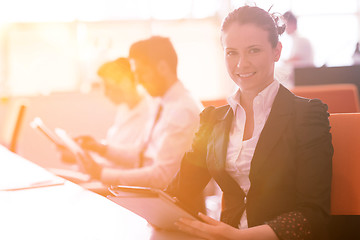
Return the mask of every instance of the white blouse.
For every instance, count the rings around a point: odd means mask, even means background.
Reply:
[[[226,159],[226,170],[233,179],[237,182],[246,195],[248,193],[250,186],[249,174],[251,163],[258,140],[269,114],[276,95],[279,89],[279,82],[275,80],[255,97],[253,102],[254,122],[254,129],[252,137],[244,142],[243,137],[246,118],[245,111],[240,104],[240,89],[232,96],[228,98],[228,102],[234,113],[234,119],[231,127]],[[246,209],[240,221],[239,228],[243,229],[248,227],[246,213]],[[246,196],[245,198],[245,204],[246,202]]]
[[[118,108],[114,123],[108,131],[106,138],[107,150],[106,157],[113,162],[125,167],[126,166],[136,166],[139,160],[139,154],[145,143],[154,120],[157,109],[159,104],[157,100],[147,95],[145,95],[143,99],[133,109],[129,109],[126,104],[121,104]]]

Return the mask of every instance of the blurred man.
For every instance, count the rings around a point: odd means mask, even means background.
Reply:
[[[140,152],[139,160],[137,168],[128,169],[110,168],[101,166],[93,161],[89,158],[83,160],[85,168],[93,177],[99,179],[104,183],[111,185],[130,185],[160,188],[165,188],[178,170],[183,154],[190,148],[194,134],[198,127],[199,121],[199,114],[203,108],[200,102],[194,98],[178,79],[177,74],[177,55],[173,46],[169,39],[158,36],[147,39],[136,42],[130,48],[129,55],[135,75],[135,79],[145,88],[150,95],[159,99],[159,106],[156,112],[154,122],[143,148]]]
[[[290,89],[295,86],[294,71],[295,68],[304,67],[314,66],[313,61],[313,50],[311,44],[309,40],[299,35],[297,29],[297,18],[292,12],[288,11],[283,14],[283,18],[286,24],[286,30],[287,36],[285,36],[284,40],[287,44],[283,44],[283,52],[281,60],[277,65],[275,70],[277,79],[286,87]]]
[[[300,67],[314,66],[313,59],[313,49],[309,40],[304,37],[299,35],[297,31],[297,19],[295,15],[290,11],[286,11],[283,16],[286,23],[286,33],[289,35],[292,42],[292,47],[290,51],[290,55],[286,62],[292,65],[293,68]]]

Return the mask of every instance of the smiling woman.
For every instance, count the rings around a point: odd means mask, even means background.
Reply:
[[[223,22],[221,33],[228,75],[239,87],[236,93],[228,98],[229,104],[218,108],[208,107],[201,113],[201,124],[190,151],[184,155],[180,170],[166,191],[190,207],[193,199],[200,194],[212,177],[222,189],[222,204],[221,221],[217,221],[207,216],[200,214],[202,221],[185,219],[180,219],[177,223],[179,230],[207,239],[259,239],[274,240],[327,239],[326,226],[330,213],[331,160],[333,154],[327,108],[320,100],[305,99],[295,96],[274,78],[274,65],[280,58],[282,46],[278,36],[284,32],[284,26],[277,17],[258,7],[244,6],[229,13]]]
[[[265,30],[260,31],[251,24],[240,24],[234,23],[225,31],[224,29],[222,36],[222,40],[225,53],[225,60],[227,69],[232,79],[241,89],[243,93],[246,91],[255,91],[256,94],[261,91],[273,81],[274,69],[275,62],[279,60],[282,46],[281,43],[277,42],[274,49],[272,45],[268,40],[268,32]]]

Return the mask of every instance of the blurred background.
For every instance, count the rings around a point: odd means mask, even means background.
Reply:
[[[220,41],[220,26],[223,18],[230,11],[239,6],[256,3],[256,5],[272,12],[284,13],[290,9],[298,18],[298,32],[310,40],[314,50],[314,63],[316,67],[329,66],[347,66],[353,64],[352,56],[359,38],[360,20],[360,0],[348,0],[344,1],[332,0],[260,0],[256,1],[240,0],[80,0],[1,0],[0,5],[0,121],[2,142],[6,141],[6,134],[12,129],[9,125],[9,107],[15,99],[25,99],[28,107],[18,141],[17,152],[29,159],[46,166],[59,165],[57,160],[49,161],[55,158],[49,141],[29,127],[29,123],[35,116],[40,116],[49,127],[63,127],[73,134],[91,133],[98,138],[103,137],[114,119],[115,109],[101,94],[100,80],[96,73],[99,66],[104,62],[123,56],[127,56],[130,45],[135,41],[155,35],[162,35],[170,38],[178,54],[179,62],[178,68],[179,78],[194,95],[203,100],[224,98],[234,91],[234,85],[228,77],[225,69]],[[287,35],[281,37],[284,46],[283,59],[288,53]],[[288,73],[279,71],[279,79],[286,79]]]
[[[218,98],[233,90],[231,81],[227,81],[227,75],[224,68],[222,51],[219,39],[219,30],[222,19],[231,10],[238,6],[253,2],[265,9],[272,7],[271,11],[282,13],[290,9],[298,16],[298,31],[310,40],[314,49],[314,60],[316,66],[348,65],[352,63],[351,58],[359,37],[360,11],[360,0],[339,1],[335,0],[271,0],[248,1],[244,0],[114,0],[13,0],[9,1],[3,0],[0,3],[0,96],[48,94],[55,91],[89,91],[94,83],[101,82],[96,75],[97,67],[105,61],[122,56],[127,56],[129,47],[132,42],[154,35],[161,35],[170,37],[178,53],[180,78],[191,91],[202,99]],[[286,56],[286,35],[282,38],[284,49],[283,56]],[[204,89],[204,84],[209,87]]]

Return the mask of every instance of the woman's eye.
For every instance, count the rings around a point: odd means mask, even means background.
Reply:
[[[234,51],[230,51],[226,52],[227,57],[228,56],[232,56],[236,55],[236,52]]]

